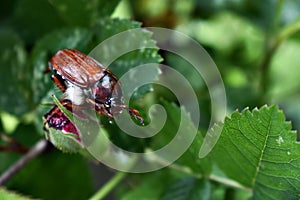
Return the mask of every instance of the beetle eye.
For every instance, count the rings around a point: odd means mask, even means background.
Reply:
[[[105,103],[107,105],[111,106],[111,100],[112,99],[108,98]]]

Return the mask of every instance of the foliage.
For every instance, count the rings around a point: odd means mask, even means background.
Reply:
[[[96,165],[90,161],[90,155],[69,135],[63,135],[61,131],[51,129],[48,136],[57,148],[50,145],[43,154],[28,164],[6,184],[4,188],[0,188],[0,199],[28,199],[32,198],[51,199],[96,199],[103,198],[110,193],[117,199],[271,199],[300,199],[300,149],[296,130],[300,130],[299,81],[297,70],[300,63],[298,55],[300,47],[300,5],[297,1],[287,0],[268,1],[248,0],[235,1],[229,0],[199,0],[175,1],[145,0],[141,1],[127,0],[120,1],[90,0],[17,0],[11,1],[5,0],[2,4],[0,15],[0,77],[1,81],[0,112],[0,169],[1,175],[39,140],[45,137],[43,129],[43,115],[52,108],[44,104],[60,105],[51,98],[52,93],[59,98],[63,95],[55,87],[49,75],[45,73],[49,59],[59,49],[74,48],[87,53],[104,40],[123,31],[144,26],[161,26],[180,31],[190,36],[205,48],[217,65],[226,88],[228,117],[213,126],[210,132],[213,136],[220,134],[220,138],[210,154],[204,158],[200,158],[198,154],[209,125],[210,114],[210,95],[203,79],[192,70],[189,63],[181,57],[169,52],[159,51],[150,31],[140,31],[137,36],[153,48],[134,51],[120,57],[108,66],[118,77],[138,65],[146,63],[162,63],[172,67],[187,78],[196,93],[201,111],[201,121],[195,138],[189,148],[178,160],[167,167],[158,171],[141,174],[132,174],[119,172],[97,191],[94,184],[100,180],[90,169]],[[179,106],[173,94],[165,88],[154,85],[146,85],[135,92],[130,102],[131,107],[137,108],[147,124],[149,120],[147,113],[151,105],[159,103],[164,106],[168,118],[164,127],[152,138],[137,138],[126,134],[107,119],[101,118],[103,133],[117,145],[128,151],[143,152],[159,148],[167,144],[174,136],[169,134],[178,128],[178,123],[183,120],[187,124],[186,131],[195,128],[188,113]],[[107,48],[108,52],[125,47],[126,41]],[[157,164],[166,162],[163,157],[155,157],[150,161]],[[102,141],[98,145],[104,149],[108,144]],[[154,80],[161,71],[156,70]],[[68,117],[68,110],[61,109]],[[73,152],[68,154],[62,152]]]

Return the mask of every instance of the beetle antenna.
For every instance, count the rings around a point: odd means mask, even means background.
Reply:
[[[144,125],[144,120],[140,115],[139,117],[139,113],[138,110],[131,108],[126,107],[126,109],[130,115],[131,116],[133,117],[140,122],[140,124]]]

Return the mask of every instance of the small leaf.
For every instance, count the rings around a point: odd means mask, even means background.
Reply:
[[[208,181],[204,179],[199,180],[195,178],[191,177],[185,177],[172,185],[166,190],[164,194],[160,199],[163,200],[170,200],[168,199],[177,200],[208,200],[210,199],[211,189],[210,185]]]
[[[296,134],[291,131],[291,124],[286,122],[283,113],[275,106],[269,107],[265,106],[258,110],[256,108],[251,112],[247,109],[240,114],[235,111],[230,117],[225,120],[221,135],[217,143],[212,152],[212,155],[215,159],[220,169],[229,177],[239,182],[245,186],[253,189],[253,199],[298,199],[300,192],[300,146],[296,139]]]
[[[52,128],[48,128],[49,133],[46,133],[46,138],[57,148],[63,152],[68,153],[77,153],[81,151],[82,150],[82,146],[77,142],[75,141],[76,139],[73,135],[64,133],[60,130],[57,130]]]

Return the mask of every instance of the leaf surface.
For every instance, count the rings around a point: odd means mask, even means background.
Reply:
[[[1,190],[0,188],[0,199],[5,200],[5,199],[14,200],[29,200],[30,198],[25,197],[14,192],[10,191],[7,190],[2,188]]]
[[[226,118],[219,141],[213,150],[212,154],[215,158],[216,162],[220,168],[228,177],[237,181],[247,187],[252,188],[253,192],[253,199],[298,199],[300,192],[300,147],[298,142],[296,142],[296,136],[295,132],[291,131],[291,124],[285,121],[283,113],[275,106],[265,106],[260,109],[255,109],[252,111],[245,109],[241,114],[236,111],[232,114],[231,118]]]
[[[1,53],[0,58],[0,70],[1,68],[0,78],[1,82],[0,87],[1,94],[0,99],[0,110],[8,112],[15,115],[19,115],[24,114],[28,109],[27,100],[24,96],[28,97],[28,89],[24,85],[24,78],[30,73],[25,70],[26,54],[23,42],[18,36],[17,33],[11,30],[0,30],[0,42],[1,44],[0,49]]]
[[[170,186],[165,192],[161,199],[164,200],[170,200],[168,199],[177,200],[209,200],[210,198],[210,193],[211,188],[209,183],[207,180],[203,179],[200,180],[192,177],[186,177],[170,185]]]

